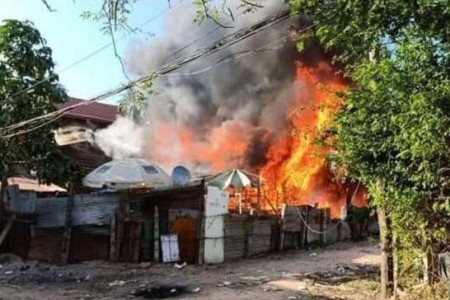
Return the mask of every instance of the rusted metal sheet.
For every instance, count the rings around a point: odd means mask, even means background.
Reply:
[[[31,240],[29,254],[29,259],[33,260],[37,260],[44,261],[52,263],[57,263],[61,262],[61,245],[63,238],[63,229],[40,229],[36,230],[36,234]]]
[[[247,215],[229,215],[225,217],[224,223],[225,241],[225,261],[231,261],[238,258],[242,258],[245,256],[246,248],[246,243],[247,223],[249,219]]]
[[[272,224],[274,223],[272,219],[267,219],[265,220],[256,220],[252,223],[251,228],[252,228],[251,233],[252,242],[249,246],[249,254],[252,255],[270,252],[271,248]]]
[[[104,234],[106,229],[110,229],[105,226],[81,226],[72,228],[71,250],[69,260],[70,263],[78,263],[83,261],[96,260],[107,260],[109,256],[109,231]]]
[[[73,225],[77,226],[80,225],[104,225],[109,224],[112,217],[118,204],[118,197],[113,194],[108,195],[101,195],[97,196],[85,195],[79,195],[75,196],[73,209],[72,211]]]
[[[85,225],[104,225],[109,224],[111,217],[113,216],[118,203],[118,199],[117,195],[111,194],[100,195],[92,194],[88,194],[84,195],[75,195],[72,211],[72,223],[74,226]],[[63,227],[65,223],[66,213],[66,209],[68,198],[64,197],[62,198],[36,198],[36,208],[37,222],[36,226],[42,228]]]
[[[62,198],[36,198],[36,211],[37,221],[36,226],[42,228],[63,227],[65,223],[67,200],[69,198],[66,197]]]

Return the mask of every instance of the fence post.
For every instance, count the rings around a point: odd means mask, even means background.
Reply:
[[[110,260],[114,262],[117,261],[117,239],[116,235],[117,231],[117,219],[116,212],[113,213],[115,214],[111,217],[110,224],[110,251],[109,256]]]
[[[325,246],[327,243],[327,236],[328,222],[330,213],[330,209],[328,208],[323,208],[321,212],[321,224],[320,235],[321,239],[320,239],[322,246]]]
[[[284,221],[283,217],[280,216],[279,229],[280,229],[279,232],[280,232],[279,241],[278,249],[279,251],[283,251],[284,249]]]
[[[246,240],[245,257],[249,257],[251,253],[251,249],[253,240],[253,223],[254,221],[253,216],[250,215],[247,220],[246,233]]]
[[[159,262],[160,254],[160,239],[159,220],[159,210],[158,206],[155,206],[154,209],[154,250],[153,255],[154,253],[154,258],[153,258],[155,262]]]
[[[69,186],[69,193],[66,206],[65,227],[63,237],[62,248],[62,252],[61,259],[63,264],[67,264],[69,262],[70,256],[71,237],[72,231],[72,210],[74,199],[74,193],[73,186],[71,183]]]

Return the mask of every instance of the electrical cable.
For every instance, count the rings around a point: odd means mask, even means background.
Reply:
[[[289,11],[284,11],[271,17],[265,19],[249,27],[238,30],[235,32],[227,35],[216,41],[210,46],[199,50],[191,56],[170,65],[167,65],[159,70],[131,82],[123,86],[97,96],[86,101],[69,106],[50,113],[46,114],[2,128],[0,128],[0,132],[3,131],[18,128],[43,119],[52,118],[59,118],[59,114],[64,114],[73,109],[79,107],[103,100],[129,89],[138,84],[152,79],[158,76],[167,74],[197,59],[210,55],[235,44],[264,30],[278,23],[283,20],[287,19],[289,15]],[[17,133],[7,135],[9,138],[19,134]],[[3,134],[0,138],[6,138]],[[303,30],[309,29],[308,27]]]

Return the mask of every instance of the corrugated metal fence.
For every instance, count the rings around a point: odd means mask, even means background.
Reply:
[[[225,261],[231,261],[237,258],[241,258],[253,255],[270,252],[276,248],[273,242],[273,231],[272,229],[277,222],[277,217],[255,217],[247,215],[241,215],[231,214],[225,216],[224,224],[225,252]]]
[[[118,203],[118,199],[117,195],[111,194],[89,194],[85,195],[76,195],[74,198],[72,210],[72,226],[91,225],[108,225],[113,216]],[[35,211],[37,218],[36,227],[41,228],[64,227],[65,223],[68,198],[64,197],[62,198],[36,198]]]

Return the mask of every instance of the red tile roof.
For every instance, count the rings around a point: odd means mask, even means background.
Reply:
[[[119,113],[118,110],[118,106],[108,104],[93,102],[93,103],[77,107],[69,111],[65,116],[65,118],[81,120],[88,120],[96,122],[105,124],[109,124],[115,121]],[[81,99],[75,98],[69,98],[67,102],[63,103],[59,108],[63,108],[86,101]]]

